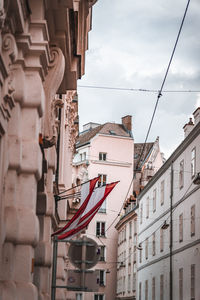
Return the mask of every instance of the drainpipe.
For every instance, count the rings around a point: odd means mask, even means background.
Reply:
[[[172,258],[173,240],[173,222],[172,217],[173,197],[173,176],[174,178],[173,169],[173,163],[172,161],[171,168],[170,181],[171,181],[170,198],[170,300],[173,300],[173,271]]]

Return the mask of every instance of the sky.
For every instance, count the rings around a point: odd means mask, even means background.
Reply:
[[[139,143],[144,142],[157,98],[157,93],[125,91],[80,87],[87,86],[108,87],[134,89],[150,89],[159,90],[163,80],[176,39],[188,0],[102,0],[98,0],[93,8],[92,23],[92,29],[89,34],[89,49],[86,54],[85,74],[78,83],[80,132],[83,125],[89,122],[101,123],[112,122],[121,123],[121,116],[132,115],[134,142]],[[191,90],[200,91],[200,0],[191,0],[175,54],[163,90]],[[162,93],[147,142],[152,142],[159,136],[161,150],[167,159],[184,138],[183,127],[188,121],[194,111],[200,104],[200,92],[192,93]]]

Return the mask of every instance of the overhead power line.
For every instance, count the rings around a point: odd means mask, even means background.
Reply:
[[[157,93],[160,91],[155,89],[136,88],[132,88],[114,87],[103,86],[85,85],[78,85],[78,87],[83,88],[97,89],[114,90],[124,91],[141,92],[153,93]],[[183,90],[179,89],[181,90],[164,90],[161,92],[166,93],[200,93],[200,90]]]
[[[182,29],[184,22],[188,9],[190,2],[190,0],[188,0],[183,17],[181,23],[178,33],[172,53],[166,70],[163,81],[162,82],[160,90],[158,92],[157,98],[153,112],[152,116],[146,136],[145,141],[143,145],[138,163],[140,163],[140,161],[144,152],[146,143],[150,132],[151,128],[155,115],[159,101],[162,95],[164,85],[166,81],[171,64],[173,59],[174,55],[179,39]]]
[[[162,82],[160,90],[156,92],[158,92],[157,98],[153,112],[150,123],[148,129],[143,147],[141,151],[139,161],[138,159],[139,163],[141,159],[144,152],[147,141],[151,128],[155,115],[159,101],[162,95],[164,85],[166,81],[170,67],[172,62],[177,45],[183,25],[188,9],[190,2],[190,0],[188,0],[184,13],[181,23],[178,33],[172,53],[166,70],[163,81]],[[118,214],[114,219],[110,226],[108,227],[106,231],[108,231],[113,225],[117,218],[120,214],[123,207],[122,205]],[[127,194],[125,198],[125,202],[127,197],[134,179],[134,175],[133,175]]]

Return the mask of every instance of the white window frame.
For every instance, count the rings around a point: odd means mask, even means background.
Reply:
[[[192,205],[191,208],[191,236],[194,236],[195,234],[195,205]]]
[[[163,179],[161,182],[161,187],[160,185],[161,190],[160,199],[160,204],[163,205],[164,203],[164,190],[165,182]]]
[[[183,214],[182,212],[179,216],[179,242],[182,242],[183,240]]]
[[[179,188],[182,189],[184,185],[184,160],[182,160],[180,161],[179,172]]]
[[[191,178],[195,178],[194,177],[196,173],[196,147],[194,147],[191,152]]]
[[[183,268],[180,268],[179,271],[179,300],[183,300]]]
[[[148,220],[149,216],[149,197],[147,197],[146,202],[146,217]]]
[[[145,300],[148,300],[148,280],[145,280]]]
[[[157,195],[157,191],[156,187],[153,191],[153,212],[157,211],[156,210],[156,203]]]
[[[94,294],[94,300],[105,300],[105,295],[103,294]],[[102,297],[101,299],[99,298]]]
[[[156,236],[155,231],[152,235],[152,256],[155,256],[156,254],[156,238],[155,234]]]
[[[192,300],[195,300],[195,264],[192,264],[191,267],[191,293],[190,297],[191,295],[190,299]]]
[[[107,153],[105,152],[99,152],[99,161],[106,161],[107,159]]]
[[[155,300],[155,294],[156,296],[155,289],[156,288],[155,281],[155,277],[153,277],[152,280],[152,300]]]
[[[97,221],[96,224],[96,236],[105,237],[106,235],[106,222],[102,221]],[[98,223],[100,228],[99,230],[100,234],[97,234],[98,228]],[[104,225],[104,234],[102,234],[103,230],[102,229],[103,223]]]

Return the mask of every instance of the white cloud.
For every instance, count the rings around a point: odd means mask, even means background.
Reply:
[[[99,0],[93,8],[93,28],[89,36],[89,50],[86,57],[86,75],[79,81],[79,85],[89,85],[153,89],[159,89],[165,73],[186,5],[186,1],[180,0],[150,0],[146,1],[134,0],[126,0],[126,4],[121,0]],[[102,123],[109,121],[121,122],[121,117],[127,114],[133,115],[133,132],[136,142],[144,141],[148,126],[151,118],[157,95],[149,93],[136,93],[128,91],[123,91],[79,88],[79,112],[81,125],[90,121]],[[163,89],[188,90],[200,90],[200,4],[199,0],[193,0],[190,4],[181,35],[165,85]],[[188,117],[200,103],[200,94],[190,93],[163,93],[155,117],[149,139],[155,139],[159,134],[160,138],[161,149],[168,153],[179,144],[183,137],[182,126],[188,121]]]

